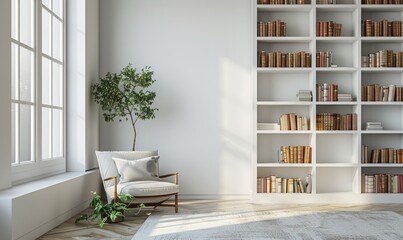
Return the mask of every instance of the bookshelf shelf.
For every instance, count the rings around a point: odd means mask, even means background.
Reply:
[[[258,162],[257,167],[262,168],[308,168],[312,167],[312,164],[291,164],[273,163],[259,163]]]
[[[381,130],[377,131],[373,130],[362,130],[361,133],[364,134],[403,134],[403,131],[401,130]]]
[[[403,102],[361,102],[361,105],[376,106],[402,106],[403,104]]]
[[[326,135],[337,135],[344,134],[342,135],[347,134],[356,134],[359,132],[357,131],[316,131],[316,134],[323,135],[321,134]]]
[[[357,71],[359,69],[352,67],[336,67],[332,68],[328,67],[330,68],[316,68],[314,69],[318,72],[344,72],[349,73]]]
[[[399,73],[403,72],[403,68],[391,67],[387,68],[385,67],[381,67],[379,68],[362,68],[361,71],[364,72],[393,72],[391,73],[395,72]]]
[[[257,68],[257,73],[308,73],[312,71],[312,68]]]
[[[396,53],[403,52],[403,36],[370,37],[361,35],[367,34],[369,24],[382,21],[403,21],[403,4],[395,5],[365,5],[357,0],[344,0],[336,4],[319,4],[314,1],[304,5],[258,5],[254,0],[253,7],[253,32],[252,39],[254,99],[253,114],[254,129],[253,160],[253,187],[252,202],[289,203],[403,203],[403,194],[361,193],[369,176],[392,175],[403,175],[403,164],[361,164],[362,156],[371,155],[371,151],[382,150],[382,163],[387,155],[384,149],[394,150],[394,162],[398,162],[399,149],[403,149],[403,101],[378,102],[365,100],[375,96],[375,90],[369,95],[373,84],[378,90],[376,97],[385,94],[390,86],[394,84],[395,97],[386,99],[399,99],[398,93],[403,85],[403,67],[384,67],[374,68],[364,67],[370,60],[361,57],[384,55],[383,50],[391,50]],[[312,185],[311,194],[257,193],[257,177],[263,178],[274,175],[278,178],[301,178],[304,187],[309,176]],[[310,54],[311,67],[301,68],[266,68],[258,67],[258,53],[263,51],[267,53],[278,52],[287,54],[276,59],[277,63],[271,65],[291,66],[289,53],[303,52]],[[257,130],[257,123],[280,123],[280,117],[291,113],[309,118],[309,131],[289,131]],[[315,116],[329,116],[332,122],[337,115],[317,115],[322,113],[336,113],[347,116],[342,123],[350,125],[349,114],[356,114],[356,126],[358,130],[346,131],[317,131],[317,124],[326,124]],[[257,37],[257,23],[277,20],[286,23],[286,37]],[[288,164],[280,163],[284,156],[292,158],[298,155],[290,146],[309,146],[311,164]],[[337,94],[351,94],[353,101],[318,101],[317,96],[326,99],[324,95]],[[326,52],[332,52],[333,64],[319,64],[326,66],[333,65],[337,67],[316,67],[319,60],[319,51],[321,57],[326,56]],[[326,29],[329,21],[342,25],[341,36],[333,37],[316,36],[317,30],[321,36],[330,33],[339,33],[339,25],[332,30]],[[296,96],[298,92],[307,94],[309,100],[309,90],[312,95],[312,102],[298,102]],[[384,130],[365,130],[368,122],[381,122]],[[349,95],[339,95],[340,99],[349,99]],[[332,92],[324,91],[327,83]],[[396,60],[399,55],[395,54],[395,62],[403,60]]]
[[[377,168],[381,167],[388,168],[403,167],[403,164],[361,164],[361,167],[373,168]]]
[[[312,104],[312,102],[304,101],[258,101],[257,104],[259,106],[280,106],[284,105],[295,106],[311,106]]]
[[[302,134],[312,134],[312,131],[281,131],[277,130],[279,131],[273,130],[257,130],[256,133],[259,134],[271,134],[292,135],[297,134],[295,135]]]
[[[323,168],[354,168],[359,167],[359,165],[355,163],[318,163],[317,162],[316,167]]]

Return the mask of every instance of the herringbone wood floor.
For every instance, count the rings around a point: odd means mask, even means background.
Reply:
[[[291,205],[277,204],[252,204],[245,200],[188,200],[186,201],[181,201],[179,211],[185,213],[206,213],[216,211],[229,211],[248,210],[255,211],[274,210],[314,211],[392,211],[397,213],[403,215],[403,204],[367,204],[365,205],[351,204],[336,205],[332,204],[295,204]],[[149,215],[156,211],[168,214],[174,214],[173,208],[160,208],[153,210],[146,210],[137,215],[129,213],[126,217],[124,222],[115,224],[106,224],[103,229],[99,229],[96,225],[88,223],[74,224],[75,216],[38,239],[44,240],[72,239],[76,240],[109,239],[131,239]],[[88,212],[89,210],[84,211]]]

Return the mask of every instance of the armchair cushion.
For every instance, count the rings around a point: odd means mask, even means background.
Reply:
[[[135,160],[130,160],[114,157],[112,157],[116,165],[118,172],[120,176],[120,182],[118,183],[123,183],[137,181],[159,181],[158,162],[159,156],[153,156]]]
[[[119,194],[124,194],[128,193],[138,197],[151,196],[155,196],[171,194],[176,193],[179,191],[179,185],[177,185],[173,183],[161,181],[136,181],[138,182],[133,182],[119,183],[117,186],[117,190]],[[113,191],[113,187],[111,187],[106,190],[109,191]]]
[[[179,189],[179,186],[169,182],[157,181],[139,181],[137,182],[132,182],[122,183],[117,185],[117,192],[120,194],[124,194],[128,193],[135,196],[135,198],[132,202],[132,204],[136,204],[145,203],[143,204],[162,202],[169,199],[173,195],[167,195],[170,194],[178,193]],[[106,188],[107,196],[113,196],[114,192],[114,186]]]

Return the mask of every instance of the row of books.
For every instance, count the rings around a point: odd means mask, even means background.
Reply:
[[[309,90],[299,90],[297,94],[296,95],[298,101],[312,101],[312,92]]]
[[[294,113],[290,113],[288,114],[284,114],[280,116],[280,130],[285,131],[289,130],[293,131],[298,130],[309,130],[309,120],[307,117],[303,116],[299,116]]]
[[[274,176],[271,176],[267,177],[258,177],[257,180],[257,193],[305,193],[307,189],[304,185],[301,178],[283,178]]]
[[[357,114],[355,113],[342,115],[338,113],[319,113],[316,117],[316,130],[321,131],[345,130],[357,130]]]
[[[364,36],[377,36],[375,37],[382,36],[403,36],[403,25],[402,21],[390,21],[386,20],[378,21],[366,20],[362,20],[361,27],[361,35]]]
[[[309,146],[281,146],[280,155],[280,157],[281,163],[292,164],[308,164],[312,162],[312,148]]]
[[[279,4],[280,5],[284,4],[288,5],[288,4],[292,5],[295,4],[302,5],[300,4],[305,4],[305,1],[303,0],[257,0],[257,4],[266,4],[275,5]]]
[[[362,145],[361,150],[361,163],[368,164],[368,163],[379,164],[403,164],[403,149],[386,148],[378,149],[373,149],[371,150],[371,154],[369,157],[369,153],[368,146],[366,145]]]
[[[361,66],[364,67],[369,67],[373,68],[382,67],[403,67],[403,52],[395,52],[394,54],[393,50],[380,50],[380,51],[373,53],[371,53],[366,56],[362,56],[361,59]]]
[[[403,4],[403,0],[362,0],[362,4]]]
[[[274,52],[259,51],[258,54],[258,67],[267,67],[271,68],[280,67],[294,68],[303,67],[311,67],[311,54],[304,51],[292,53],[284,53],[280,51]]]
[[[388,102],[399,101],[403,101],[402,92],[403,94],[403,87],[399,87],[395,85],[384,86],[377,84],[366,85],[361,86],[361,100],[364,101],[379,101]]]
[[[364,193],[403,193],[403,175],[397,174],[383,174],[379,173],[381,174],[362,174],[361,177],[361,192]]]
[[[325,21],[318,21],[320,22],[316,22],[316,36],[326,37],[331,36],[341,36],[342,28],[342,24],[341,24],[331,21],[323,22]]]
[[[282,20],[274,20],[276,21],[262,22],[258,22],[257,25],[257,36],[259,37],[263,37],[267,36],[272,37],[281,37],[286,36],[286,23],[281,21]]]
[[[332,67],[334,66],[333,61],[334,57],[334,53],[331,51],[323,52],[321,51],[316,53],[316,67]]]

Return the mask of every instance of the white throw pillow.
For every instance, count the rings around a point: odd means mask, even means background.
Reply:
[[[135,160],[130,160],[112,157],[116,165],[118,172],[120,176],[120,183],[135,181],[159,181],[158,162],[159,156],[154,156]]]

